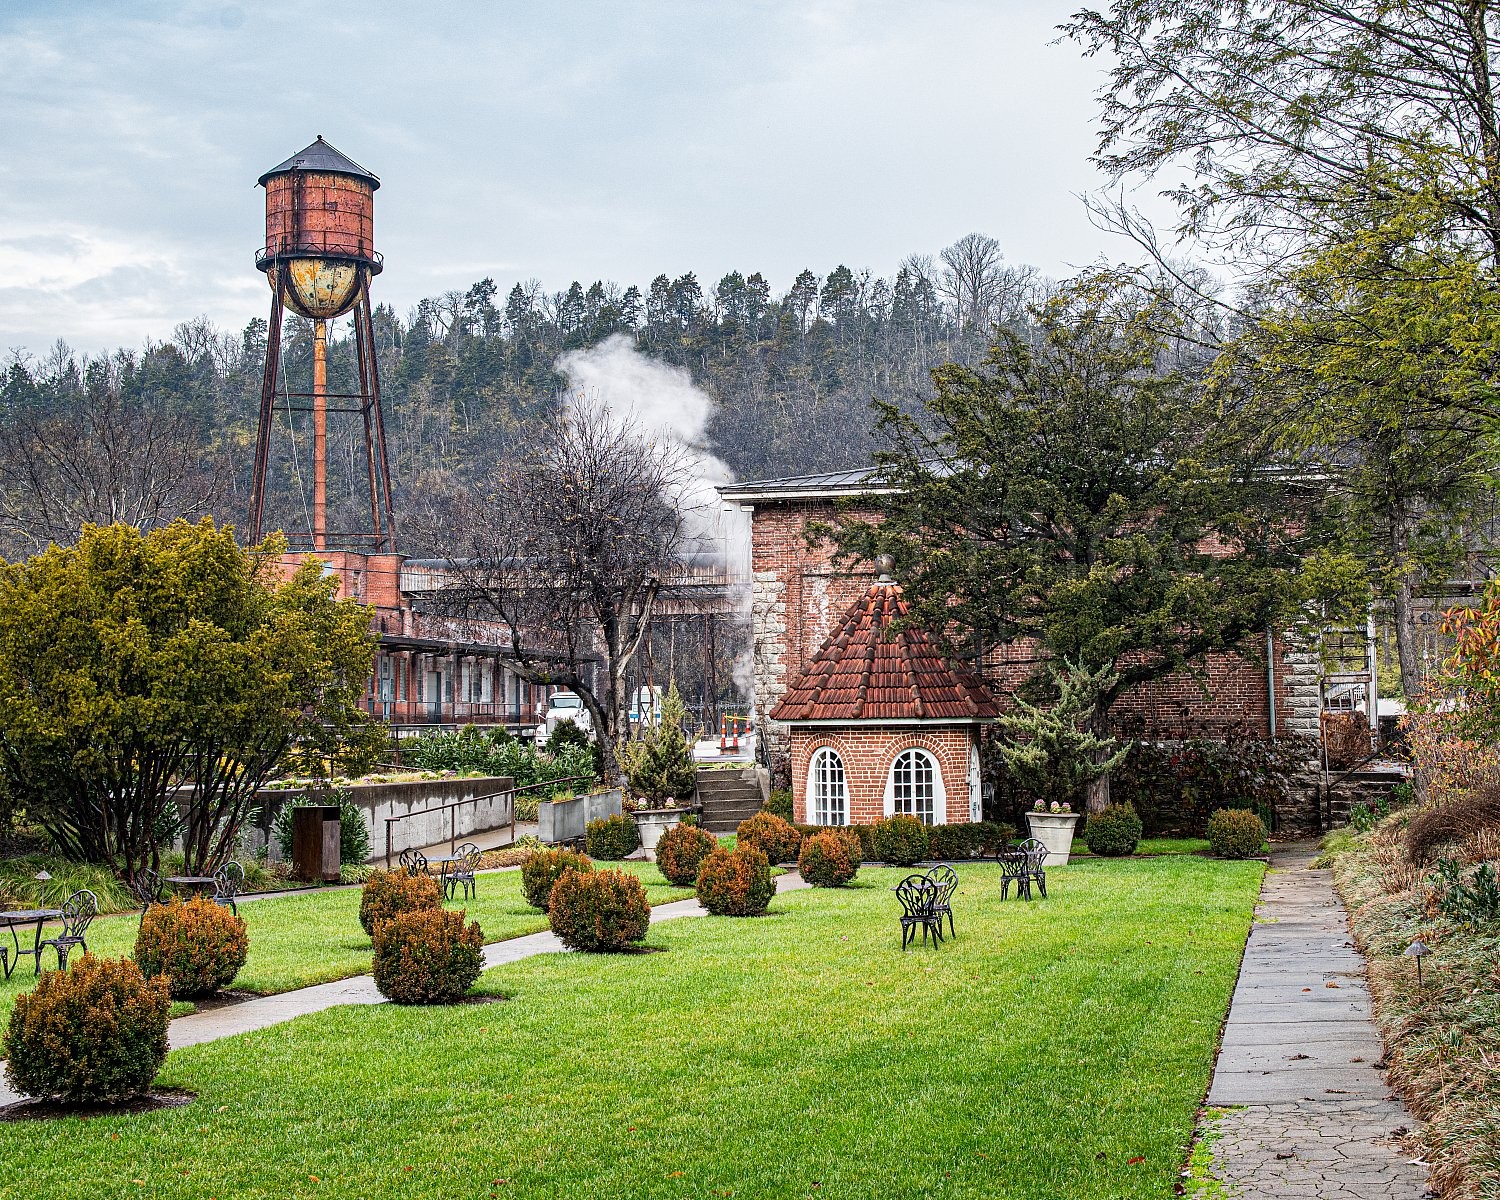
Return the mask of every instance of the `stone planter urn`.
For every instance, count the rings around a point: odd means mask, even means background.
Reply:
[[[668,829],[678,824],[688,810],[677,808],[639,809],[631,814],[637,825],[641,847],[648,861],[656,862],[656,847],[663,833]]]
[[[1026,814],[1031,835],[1042,842],[1048,851],[1044,866],[1048,867],[1066,865],[1069,861],[1075,828],[1081,814],[1070,812],[1057,813],[1032,811]]]

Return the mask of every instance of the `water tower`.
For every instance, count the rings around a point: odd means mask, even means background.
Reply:
[[[313,485],[310,545],[315,552],[331,548],[327,519],[327,437],[329,413],[362,416],[372,529],[369,533],[344,530],[331,535],[337,548],[395,552],[395,534],[369,293],[370,279],[382,271],[382,260],[373,245],[373,193],[380,185],[376,176],[335,149],[320,136],[313,144],[261,176],[257,183],[266,189],[266,241],[255,262],[266,275],[272,291],[252,495],[252,522],[255,541],[262,537],[271,437],[278,409],[284,412],[295,440],[295,413],[311,414]],[[289,392],[281,366],[282,321],[286,309],[314,321],[312,392]],[[353,318],[359,392],[329,394],[327,367],[328,322],[351,312]]]

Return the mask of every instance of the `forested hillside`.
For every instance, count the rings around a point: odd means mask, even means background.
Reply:
[[[716,403],[709,447],[741,477],[793,474],[867,463],[874,445],[869,406],[878,397],[914,412],[930,390],[929,369],[946,361],[973,362],[985,352],[991,323],[1018,315],[1035,285],[1034,272],[1005,264],[995,240],[971,234],[933,258],[913,255],[888,279],[840,265],[820,276],[806,269],[782,292],[758,272],[732,272],[707,288],[693,275],[659,276],[644,288],[599,281],[551,292],[535,280],[501,294],[491,279],[423,301],[403,319],[385,304],[374,315],[398,509],[461,480],[479,457],[504,454],[521,428],[566,385],[555,366],[560,355],[625,333],[645,355],[685,368]],[[142,526],[204,511],[239,523],[247,506],[266,326],[259,318],[234,335],[200,319],[179,325],[168,341],[84,360],[61,345],[41,360],[15,356],[0,387],[3,544],[6,558],[70,536],[83,520],[123,519]],[[356,523],[363,500],[358,420],[331,421],[330,501]],[[283,412],[275,447],[273,523],[304,529],[306,447],[293,453]],[[292,317],[283,340],[284,366],[293,391],[310,386],[311,322]],[[347,322],[338,322],[331,343],[330,390],[356,391]]]

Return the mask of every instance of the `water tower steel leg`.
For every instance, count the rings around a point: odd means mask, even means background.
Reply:
[[[368,278],[361,283],[361,303],[359,307],[364,319],[369,359],[370,385],[374,412],[376,452],[381,474],[381,495],[384,507],[384,521],[387,537],[386,552],[396,553],[397,532],[392,499],[389,463],[385,438],[382,408],[379,401],[380,389],[378,362],[368,290]]]
[[[313,456],[314,462],[313,543],[315,551],[326,549],[326,492],[327,474],[326,451],[327,417],[327,322],[321,319],[314,322],[313,391],[313,429],[314,439]]]
[[[267,328],[266,362],[263,376],[259,423],[253,475],[251,514],[252,540],[258,543],[263,535],[264,510],[269,462],[269,446],[279,368],[279,349],[283,312],[279,293],[273,292],[271,313]]]
[[[365,450],[374,548],[378,551],[385,549],[386,541],[379,504],[371,410],[377,401],[371,390],[367,357],[368,343],[361,311],[363,301],[362,297],[354,315],[354,324],[361,398],[361,411],[364,427]]]

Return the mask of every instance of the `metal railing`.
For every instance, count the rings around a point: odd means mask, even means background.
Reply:
[[[515,840],[516,819],[515,814],[515,798],[524,793],[544,788],[555,790],[562,787],[584,782],[592,783],[593,776],[580,777],[569,777],[527,785],[521,788],[510,788],[486,795],[467,797],[459,801],[385,818],[385,862],[387,871],[391,868],[392,850],[392,826],[397,822],[411,818],[446,811],[450,811],[450,853],[456,853],[456,811],[461,805],[505,797],[509,798],[509,822],[503,821],[493,829],[509,824],[512,844]]]

